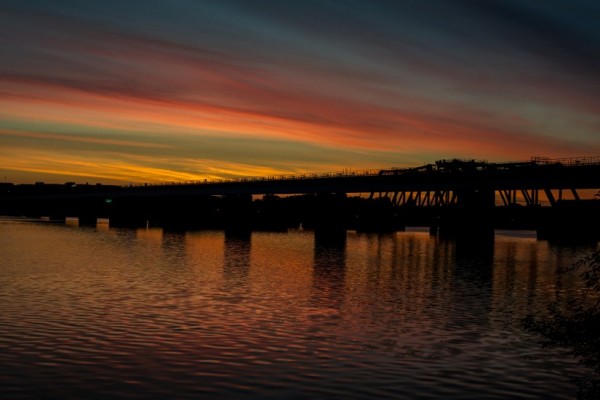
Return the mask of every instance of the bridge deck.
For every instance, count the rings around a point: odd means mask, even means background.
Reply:
[[[568,190],[591,189],[600,189],[600,157],[586,157],[588,158],[561,159],[534,158],[530,161],[524,162],[490,163],[472,160],[444,160],[414,168],[356,171],[348,171],[320,174],[289,175],[210,181],[201,181],[121,187],[111,186],[67,187],[51,190],[36,189],[30,186],[28,190],[20,189],[18,185],[13,188],[12,196],[53,197],[88,197],[101,196],[122,197],[187,196],[222,195],[245,195],[327,193],[394,193],[412,191],[444,191],[477,190],[514,191],[563,189]]]
[[[308,175],[287,175],[275,177],[243,178],[225,181],[216,181],[181,183],[135,187],[128,193],[138,195],[164,195],[168,193],[215,195],[240,194],[295,194],[327,192],[332,193],[362,193],[385,192],[450,190],[472,189],[509,190],[594,189],[600,188],[600,157],[590,157],[583,159],[566,159],[562,161],[538,158],[528,162],[496,163],[489,163],[478,161],[449,160],[414,168],[344,172]]]

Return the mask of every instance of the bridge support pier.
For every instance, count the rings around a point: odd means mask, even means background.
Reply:
[[[429,227],[429,233],[431,236],[435,236],[438,234],[439,230],[439,226],[436,224],[435,224],[432,222]]]
[[[357,232],[378,233],[388,233],[405,230],[405,226],[399,221],[397,206],[387,197],[381,197],[370,199],[366,202],[360,204],[355,210],[356,214],[354,222],[354,227]]]
[[[223,197],[223,203],[220,211],[222,212],[224,228],[226,232],[232,235],[249,235],[252,229],[252,224],[254,216],[254,210],[251,195],[228,195]]]
[[[495,204],[495,194],[493,189],[468,189],[457,190],[457,203],[456,207],[448,209],[439,217],[439,233],[441,236],[452,237],[469,240],[488,239],[494,235],[494,229],[493,212]]]
[[[346,241],[347,221],[348,221],[347,210],[347,197],[345,193],[326,194],[322,193],[317,195],[312,217],[316,245],[321,246],[340,246],[345,245]]]

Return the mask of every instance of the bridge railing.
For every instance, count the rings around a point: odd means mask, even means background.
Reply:
[[[493,170],[497,171],[504,170],[511,170],[529,167],[533,165],[556,165],[570,167],[594,165],[600,165],[600,156],[593,157],[565,158],[532,157],[530,161],[521,161],[498,163],[489,163],[482,160],[462,159],[440,160],[433,164],[427,164],[419,167],[399,168],[354,170],[348,169],[333,172],[315,173],[287,174],[256,177],[245,177],[197,180],[175,182],[132,185],[137,187],[144,186],[172,186],[218,184],[255,183],[274,181],[295,181],[322,179],[363,177],[372,176],[416,174],[432,173],[439,174],[474,170],[478,171]]]
[[[591,157],[565,158],[532,157],[531,161],[536,164],[545,165],[552,164],[556,165],[569,166],[579,166],[596,165],[600,165],[600,156],[595,156]]]
[[[340,178],[362,176],[370,176],[379,174],[379,170],[359,170],[355,171],[349,170],[343,170],[343,171],[320,173],[289,174],[265,176],[266,177],[243,177],[226,180],[226,182],[251,182],[272,181],[295,180],[307,180],[327,178]]]
[[[318,179],[345,178],[349,178],[365,176],[376,176],[380,173],[380,169],[357,170],[345,169],[345,170],[333,172],[315,173],[290,174],[274,175],[258,177],[246,177],[213,179],[193,180],[176,182],[154,183],[131,185],[136,187],[159,186],[170,186],[193,185],[218,184],[239,183],[257,183],[271,181],[311,180]]]

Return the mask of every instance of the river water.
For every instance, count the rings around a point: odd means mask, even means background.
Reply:
[[[558,293],[575,294],[582,285],[575,275],[556,272],[558,267],[569,265],[592,248],[554,246],[529,236],[497,233],[492,255],[472,257],[462,254],[456,243],[429,236],[427,232],[400,232],[389,236],[348,233],[346,243],[335,247],[315,245],[312,232],[257,233],[244,237],[231,237],[220,231],[168,233],[158,229],[136,230],[79,227],[5,219],[0,220],[0,391],[2,398],[345,398],[574,398],[578,389],[572,380],[587,372],[562,349],[541,348],[540,337],[521,328],[525,315],[542,314]]]

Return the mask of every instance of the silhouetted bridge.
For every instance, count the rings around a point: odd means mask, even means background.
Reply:
[[[125,187],[73,185],[53,189],[13,186],[13,195],[3,195],[3,213],[63,217],[71,215],[87,218],[108,217],[113,225],[151,223],[184,227],[241,227],[246,228],[293,227],[301,223],[316,230],[338,230],[353,229],[378,232],[398,230],[408,225],[430,226],[432,230],[460,235],[471,232],[477,235],[498,228],[537,229],[540,235],[597,238],[600,200],[595,200],[594,195],[600,188],[600,157],[561,159],[535,158],[525,162],[490,163],[476,160],[440,160],[435,163],[413,168],[294,175]],[[265,197],[252,203],[252,195]]]

